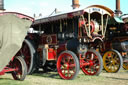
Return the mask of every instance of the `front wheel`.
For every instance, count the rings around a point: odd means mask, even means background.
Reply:
[[[16,56],[12,62],[12,67],[16,69],[16,71],[14,71],[13,70],[12,75],[15,80],[19,80],[23,81],[25,78],[27,74],[27,67],[25,62],[23,58],[19,56],[17,56],[17,58]]]
[[[101,55],[99,54],[100,53],[95,50],[92,49],[88,50],[85,54],[85,58],[84,60],[86,63],[90,63],[87,65],[81,67],[83,68],[81,68],[83,72],[87,75],[99,75],[101,72],[103,68],[103,64]]]
[[[128,56],[127,58],[128,54],[126,51],[124,54],[122,52],[123,64],[123,68],[126,70],[128,70]]]
[[[121,68],[123,64],[123,60],[121,55],[118,51],[114,50],[110,50],[106,52],[105,52],[103,56],[103,61],[104,69],[108,72],[113,73],[118,72]]]
[[[78,75],[79,71],[80,68],[78,59],[76,55],[71,51],[65,51],[61,53],[58,58],[57,63],[57,70],[61,78],[66,79],[68,80],[73,79]]]
[[[123,62],[123,68],[126,70],[128,70],[128,62]]]

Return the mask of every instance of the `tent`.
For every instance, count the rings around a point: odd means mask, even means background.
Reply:
[[[19,18],[16,15],[12,14],[8,14],[0,16],[0,70],[1,72],[4,68],[9,62],[16,54],[20,49],[24,40],[25,36],[27,35],[27,31],[32,23],[30,20],[27,20]]]

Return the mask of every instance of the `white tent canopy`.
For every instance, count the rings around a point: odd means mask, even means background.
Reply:
[[[16,16],[12,14],[8,14],[0,16],[0,71],[4,70],[3,69],[16,54],[20,49],[24,40],[25,36],[27,35],[27,31],[30,26],[33,23],[29,20],[27,20],[19,18]]]

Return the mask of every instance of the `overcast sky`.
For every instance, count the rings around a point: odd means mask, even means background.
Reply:
[[[4,7],[7,11],[11,11],[18,12],[26,14],[30,16],[33,16],[34,12],[37,15],[39,15],[39,13],[42,13],[42,16],[50,15],[56,7],[59,11],[64,11],[64,12],[72,9],[71,6],[72,4],[72,0],[4,0]],[[114,11],[115,9],[115,4],[116,0],[79,0],[80,2],[80,4],[82,8],[85,7],[90,6],[88,5],[93,5],[97,4],[98,5],[102,5],[106,6]],[[128,13],[128,0],[120,0],[121,2],[121,9],[124,15],[125,12],[125,14]]]

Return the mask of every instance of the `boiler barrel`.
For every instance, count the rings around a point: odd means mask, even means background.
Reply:
[[[112,44],[113,48],[121,52],[123,51],[124,52],[128,52],[128,41],[124,41],[122,42],[116,42]]]

